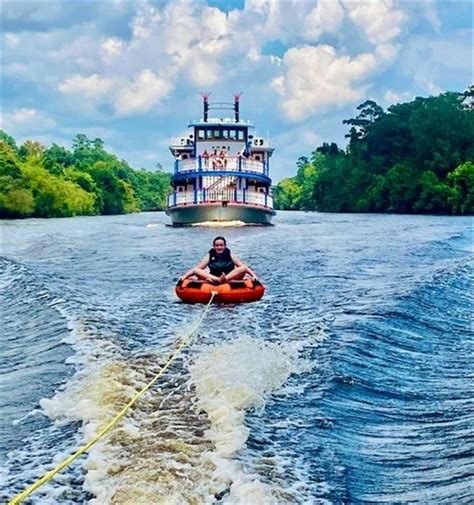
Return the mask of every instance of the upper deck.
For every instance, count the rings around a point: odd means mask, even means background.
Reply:
[[[203,94],[203,118],[191,120],[188,125],[189,131],[188,135],[171,141],[170,149],[175,159],[174,174],[172,184],[180,184],[185,179],[200,177],[231,175],[240,179],[247,178],[258,180],[263,184],[270,185],[272,181],[269,177],[270,158],[274,150],[265,137],[258,137],[253,134],[254,122],[240,118],[239,105],[240,95],[234,95],[234,104],[221,102],[208,104],[208,95]],[[218,115],[222,111],[234,110],[234,117],[209,117],[209,109],[216,110]]]
[[[241,119],[235,120],[235,118],[223,117],[225,118],[209,118],[205,120],[204,118],[190,120],[188,127],[208,127],[212,128],[214,126],[230,126],[237,127],[254,128],[254,121],[245,120]]]
[[[223,159],[214,159],[200,156],[196,159],[192,158],[183,160],[175,160],[174,171],[174,175],[188,175],[194,172],[210,174],[215,173],[223,174],[226,173],[232,173],[232,175],[244,175],[246,174],[268,178],[269,172],[269,166],[267,161],[261,160],[248,159],[241,157],[230,157]]]

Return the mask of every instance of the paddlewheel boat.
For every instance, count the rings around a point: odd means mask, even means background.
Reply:
[[[186,137],[175,140],[170,144],[170,149],[175,159],[173,176],[171,182],[173,190],[168,199],[166,212],[171,218],[173,225],[188,225],[205,222],[221,222],[240,221],[244,223],[269,225],[274,214],[269,161],[274,150],[265,138],[256,136],[252,133],[254,128],[253,122],[240,119],[240,94],[234,94],[234,103],[209,103],[209,94],[203,94],[203,118],[191,121],[188,127],[191,133]],[[233,117],[209,118],[210,110],[221,112],[231,110],[235,113]]]

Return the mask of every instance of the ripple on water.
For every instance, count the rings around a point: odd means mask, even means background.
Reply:
[[[233,226],[225,230],[231,249],[250,262],[268,286],[265,298],[257,304],[212,308],[196,342],[164,378],[133,410],[123,423],[83,458],[33,497],[33,503],[215,503],[318,503],[405,502],[468,503],[473,462],[472,393],[468,385],[473,376],[471,320],[472,267],[467,262],[468,222],[462,219],[281,213],[272,228]],[[9,497],[89,438],[151,378],[203,308],[176,303],[173,288],[176,278],[206,252],[216,232],[211,226],[173,230],[159,213],[128,216],[45,221],[28,220],[9,226],[4,244],[9,258],[2,260],[2,301],[7,308],[3,372],[13,396],[6,398],[7,421],[1,435],[5,447],[3,477]]]

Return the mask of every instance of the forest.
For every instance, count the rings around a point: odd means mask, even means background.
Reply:
[[[417,98],[411,102],[392,105],[386,111],[374,101],[369,100],[357,106],[358,116],[342,121],[349,127],[347,148],[343,151],[334,143],[324,143],[306,156],[299,157],[296,176],[281,180],[274,189],[275,205],[276,209],[336,212],[416,213],[433,214],[474,214],[474,118],[473,103],[474,89],[472,85],[465,93],[447,92],[435,97]]]
[[[19,147],[13,137],[0,129],[0,218],[48,217],[66,217],[78,215],[115,214],[164,209],[169,188],[171,174],[161,171],[134,170],[126,163],[104,149],[104,143],[100,138],[90,139],[84,134],[79,134],[74,138],[71,151],[54,143],[47,149],[36,141],[28,140]]]

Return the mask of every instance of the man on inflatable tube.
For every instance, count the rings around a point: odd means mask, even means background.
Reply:
[[[201,280],[205,280],[216,285],[228,282],[232,280],[242,280],[248,273],[254,281],[258,281],[258,277],[253,270],[244,263],[227,248],[226,239],[221,236],[217,236],[213,241],[213,247],[205,257],[194,267],[189,270],[179,279],[178,284],[182,282],[189,277],[194,276]],[[205,271],[206,267],[209,267],[209,272]]]
[[[219,236],[213,240],[213,248],[209,251],[209,255],[203,258],[200,263],[188,271],[179,280],[176,286],[176,293],[179,298],[186,303],[207,303],[212,299],[217,303],[232,304],[253,302],[261,299],[265,291],[265,287],[258,279],[255,273],[237,257],[233,255],[226,245],[225,237]],[[210,268],[209,272],[205,271],[206,267]],[[251,278],[245,278],[247,274]]]

